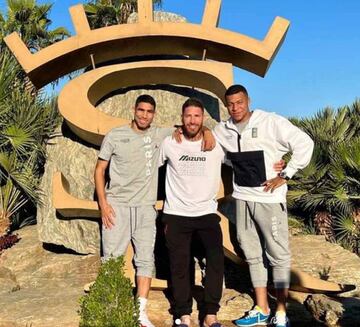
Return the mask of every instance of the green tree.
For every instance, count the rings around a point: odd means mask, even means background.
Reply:
[[[47,17],[51,8],[49,4],[38,5],[34,0],[9,0],[7,12],[0,14],[0,119],[0,235],[9,229],[9,224],[17,217],[19,224],[30,215],[35,218],[36,204],[40,199],[38,187],[45,160],[45,144],[52,135],[55,127],[59,124],[60,120],[57,110],[55,98],[46,96],[43,92],[37,92],[34,87],[29,86],[29,80],[5,45],[3,38],[8,34],[15,31],[19,33],[29,48],[35,51],[65,37],[68,33],[65,29],[61,28],[54,30],[49,30],[50,21]]]
[[[48,17],[52,7],[52,4],[44,3],[46,4],[37,4],[37,0],[7,0],[8,9],[6,15],[6,19],[3,19],[4,30],[6,34],[13,32],[18,32],[20,36],[27,46],[32,51],[37,51],[47,46],[63,39],[70,35],[67,29],[63,27],[61,27],[51,30],[49,27],[52,22]]]
[[[85,9],[89,22],[92,29],[113,25],[126,23],[128,18],[130,14],[137,11],[137,0],[91,0],[85,5]],[[162,0],[154,0],[153,3],[154,7],[160,7],[162,3]]]
[[[0,209],[3,222],[3,230],[0,230],[0,234],[5,230],[14,215],[22,213],[21,209],[26,209],[32,211],[35,216],[36,205],[40,200],[40,196],[38,187],[43,170],[45,159],[45,147],[47,140],[51,137],[56,126],[61,122],[57,110],[55,98],[48,98],[41,94],[34,97],[29,92],[24,92],[21,88],[13,87],[12,92],[8,95],[7,99],[0,104],[2,110],[0,116],[0,182],[1,188],[0,193]]]
[[[359,219],[360,197],[360,142],[357,113],[359,109],[359,101],[355,101],[351,107],[343,107],[336,111],[329,108],[323,110],[311,118],[292,121],[307,132],[313,139],[315,143],[314,153],[310,164],[289,183],[288,199],[290,208],[301,215],[310,217],[318,233],[325,235],[328,240],[333,241],[346,239],[341,237],[348,228],[349,216],[353,222],[356,228]],[[351,237],[346,233],[351,239],[358,231],[354,231]]]
[[[353,133],[356,135],[360,135],[360,118],[359,120],[360,114],[360,99],[357,99],[351,106],[347,107],[348,109],[348,115],[355,132]]]

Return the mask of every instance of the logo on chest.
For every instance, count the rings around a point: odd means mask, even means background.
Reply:
[[[180,156],[178,160],[177,171],[177,173],[181,176],[204,176],[206,169],[206,164],[207,160],[206,156],[199,153],[198,153],[190,155],[186,154]]]
[[[253,128],[252,129],[252,138],[257,138],[258,136],[258,129],[259,128],[255,127]]]
[[[123,143],[129,143],[130,141],[130,139],[128,138],[124,139],[121,139],[120,142]]]
[[[206,157],[198,156],[192,156],[186,155],[182,155],[179,159],[179,161],[206,161]]]

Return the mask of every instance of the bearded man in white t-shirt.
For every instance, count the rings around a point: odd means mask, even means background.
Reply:
[[[216,145],[213,151],[207,152],[201,151],[202,133],[202,128],[204,116],[204,106],[199,100],[192,98],[186,101],[182,108],[183,138],[182,142],[178,143],[170,137],[165,138],[161,146],[159,160],[161,165],[168,161],[166,176],[166,199],[164,207],[163,221],[165,225],[165,232],[166,242],[169,252],[172,289],[175,302],[174,309],[175,317],[180,317],[181,322],[178,327],[189,327],[191,323],[190,316],[192,309],[192,301],[190,275],[191,250],[190,249],[192,237],[196,234],[201,241],[205,250],[206,264],[206,274],[204,286],[204,327],[223,327],[217,320],[217,314],[222,293],[224,265],[224,258],[221,229],[219,224],[220,218],[217,214],[217,203],[216,196],[218,192],[221,178],[221,165],[224,157],[224,153],[220,145]]]

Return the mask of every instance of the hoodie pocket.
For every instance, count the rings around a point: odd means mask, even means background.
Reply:
[[[231,161],[233,166],[235,182],[238,186],[251,187],[260,187],[262,183],[266,181],[266,175],[264,155],[264,151],[249,151],[245,152],[227,152],[227,159]]]

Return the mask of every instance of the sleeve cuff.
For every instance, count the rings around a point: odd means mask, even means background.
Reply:
[[[290,167],[287,167],[282,171],[285,172],[288,177],[291,178],[296,174],[297,171],[298,170]]]

